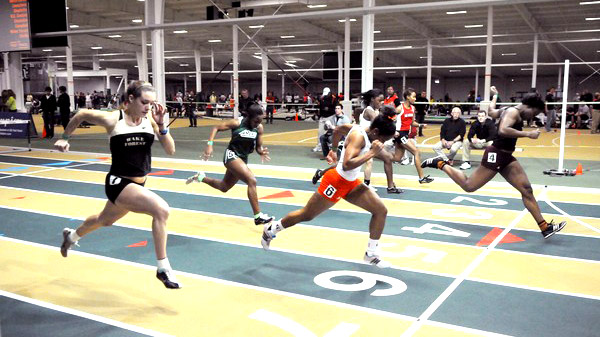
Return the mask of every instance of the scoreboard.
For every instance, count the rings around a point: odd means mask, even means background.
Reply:
[[[19,51],[27,51],[31,50],[30,24],[29,15],[29,7],[28,0],[0,0],[0,52]]]

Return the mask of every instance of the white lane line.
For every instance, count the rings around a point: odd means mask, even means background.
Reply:
[[[175,274],[203,281],[207,281],[225,285],[254,290],[277,295],[287,296],[292,298],[330,305],[341,308],[350,309],[391,318],[412,321],[416,319],[415,317],[399,314],[381,310],[364,307],[357,305],[340,302],[304,295],[294,293],[241,283],[234,281],[223,280],[223,279],[175,270]],[[134,262],[73,250],[68,253],[109,262],[155,271],[157,267]],[[58,254],[58,248],[52,246],[16,239],[4,237],[0,237],[0,240],[3,240],[17,243],[46,249],[51,250],[53,254]]]
[[[467,267],[451,284],[418,318],[400,337],[406,337],[413,336],[432,315],[448,298],[469,275],[473,272],[494,249],[499,243],[520,221],[527,213],[527,209],[525,207],[518,215],[503,231],[503,232],[494,239],[492,243],[475,258]],[[543,195],[547,192],[544,188],[541,195]]]
[[[123,329],[139,333],[150,336],[162,337],[173,336],[171,335],[140,327],[125,323],[115,320],[89,313],[39,300],[23,296],[2,290],[0,290],[0,296],[11,298],[16,300],[52,310],[57,311],[76,316],[114,326]],[[14,240],[6,240],[10,242]]]

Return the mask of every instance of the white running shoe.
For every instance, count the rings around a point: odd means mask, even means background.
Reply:
[[[381,260],[379,256],[377,255],[369,255],[369,254],[365,252],[364,259],[364,261],[368,264],[376,266],[380,268],[387,268],[391,266],[391,264],[385,261]]]
[[[196,174],[186,179],[186,185],[191,183],[194,182],[202,182],[202,181],[206,176],[204,172],[202,171],[198,171]]]
[[[263,233],[261,239],[261,244],[263,248],[263,249],[268,250],[270,249],[270,243],[276,236],[276,235],[272,233],[271,229],[273,224],[269,223],[265,225],[263,229]]]
[[[409,165],[410,163],[410,159],[408,157],[404,157],[401,161],[400,164],[403,165]]]
[[[471,164],[468,162],[463,162],[460,167],[461,170],[466,170],[471,168]]]

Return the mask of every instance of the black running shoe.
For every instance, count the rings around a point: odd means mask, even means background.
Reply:
[[[544,238],[545,239],[546,239],[563,229],[566,225],[566,221],[564,221],[558,224],[554,224],[553,220],[547,225],[547,229],[541,232]]]
[[[178,289],[182,287],[173,274],[171,270],[162,269],[158,269],[156,275],[157,278],[164,284],[166,288],[171,289]]]
[[[315,173],[312,178],[312,181],[313,185],[316,185],[319,180],[320,180],[323,175],[323,170],[317,169]]]
[[[430,183],[435,179],[431,178],[430,178],[429,174],[428,176],[424,176],[423,178],[419,179],[419,181],[421,184]]]
[[[255,226],[256,225],[263,225],[271,222],[274,218],[273,216],[269,216],[268,214],[263,214],[257,218],[254,219]]]
[[[390,194],[400,194],[404,192],[403,190],[398,188],[395,186],[391,187],[388,187],[387,189],[387,193]]]
[[[421,163],[421,167],[424,168],[428,168],[426,167],[433,168],[438,168],[438,163],[440,162],[444,162],[448,163],[441,156],[437,156],[435,157],[429,158],[425,160]]]

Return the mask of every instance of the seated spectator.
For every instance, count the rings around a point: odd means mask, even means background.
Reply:
[[[577,129],[581,129],[582,128],[584,123],[588,123],[587,122],[589,118],[590,114],[589,108],[587,104],[580,104],[577,111],[574,115],[574,123],[576,124],[571,124],[573,128],[573,126],[577,128]]]
[[[335,114],[325,119],[324,128],[325,132],[320,138],[321,147],[323,154],[324,159],[328,155],[330,148],[329,144],[332,142],[333,130],[338,126],[351,123],[350,118],[344,114],[342,105],[338,103],[335,107]]]
[[[453,164],[453,160],[458,150],[461,148],[463,139],[466,132],[466,123],[461,117],[460,119],[461,111],[459,107],[454,107],[451,112],[451,117],[445,120],[442,126],[440,134],[440,141],[434,145],[433,150],[440,156],[451,165]],[[450,151],[447,157],[443,149],[449,149]]]
[[[600,92],[596,92],[594,96],[594,103],[591,110],[592,114],[591,133],[593,134],[598,133],[598,128],[600,124]]]
[[[484,149],[492,144],[497,134],[497,128],[493,120],[487,117],[486,111],[480,111],[477,116],[477,120],[471,126],[468,134],[462,146],[463,150],[462,159],[463,162],[459,169],[465,170],[471,168],[470,157],[471,149]]]

